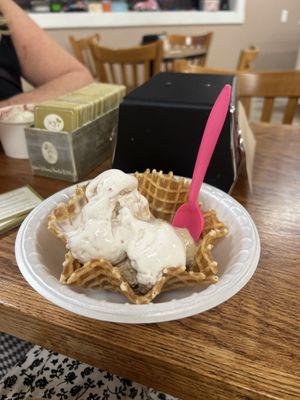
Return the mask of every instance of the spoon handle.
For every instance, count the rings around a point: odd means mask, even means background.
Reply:
[[[188,198],[189,202],[194,203],[198,202],[198,195],[202,184],[213,153],[226,118],[230,100],[231,90],[231,85],[226,84],[217,98],[209,115],[202,138],[199,149],[194,169]]]

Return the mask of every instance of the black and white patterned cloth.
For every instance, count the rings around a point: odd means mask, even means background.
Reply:
[[[33,398],[55,400],[127,400],[131,399],[140,400],[177,400],[173,397],[154,390],[104,371],[51,351],[49,351],[38,346],[34,346],[26,355],[25,358],[9,371],[0,381],[0,400],[20,400]]]
[[[23,359],[26,354],[33,346],[31,343],[20,340],[10,335],[4,333],[0,333],[0,379],[18,362]]]

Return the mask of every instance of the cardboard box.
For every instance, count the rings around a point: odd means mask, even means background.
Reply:
[[[25,128],[27,146],[32,170],[33,174],[74,182],[81,180],[88,173],[112,155],[113,147],[113,139],[116,133],[118,117],[118,108],[115,109],[101,116],[73,132],[53,132],[41,129],[33,128]]]

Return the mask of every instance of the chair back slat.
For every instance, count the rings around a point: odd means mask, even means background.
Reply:
[[[270,122],[273,108],[274,104],[274,99],[273,97],[269,97],[264,99],[263,107],[261,117],[261,121],[264,122]]]
[[[161,72],[162,67],[163,53],[163,43],[160,39],[160,41],[156,42],[157,43],[155,55],[155,58],[153,62],[153,75],[155,75]]]
[[[132,79],[134,87],[137,87],[138,85],[138,77],[137,68],[137,64],[133,64],[132,67]]]
[[[147,61],[145,61],[144,64],[144,80],[145,82],[149,80],[150,78],[150,63]]]
[[[251,97],[241,97],[240,99],[244,107],[246,115],[249,119],[250,116],[251,102]]]
[[[116,77],[115,75],[114,64],[107,64],[110,72],[111,82],[113,83],[117,83]]]
[[[96,64],[96,69],[97,75],[100,81],[103,82],[107,82],[109,81],[107,72],[105,68],[104,64]]]
[[[282,122],[284,124],[291,124],[296,113],[299,97],[300,96],[295,96],[297,97],[293,97],[289,98],[283,117]]]
[[[122,82],[126,87],[128,86],[128,82],[126,70],[126,65],[122,63],[121,65],[120,63],[121,69]]]

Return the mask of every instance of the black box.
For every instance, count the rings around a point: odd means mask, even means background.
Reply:
[[[126,172],[143,171],[147,168],[161,170],[165,172],[172,171],[177,175],[188,177],[192,176],[194,166],[199,146],[209,113],[218,95],[225,84],[232,84],[231,102],[221,135],[218,142],[205,178],[206,182],[228,192],[235,181],[241,157],[238,138],[236,90],[235,77],[231,75],[193,74],[169,73],[159,73],[149,81],[129,94],[120,105],[119,115],[118,132],[113,163],[113,167],[121,169]]]

